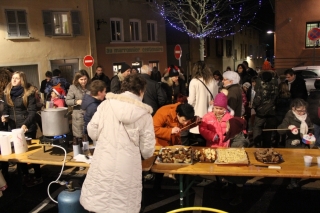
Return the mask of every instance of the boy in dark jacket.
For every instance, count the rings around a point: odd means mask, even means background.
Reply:
[[[106,83],[100,80],[94,80],[90,85],[90,96],[89,94],[85,94],[82,101],[81,108],[83,110],[85,110],[84,119],[84,134],[88,134],[87,131],[87,126],[94,114],[97,110],[97,108],[100,104],[105,98],[106,92]]]

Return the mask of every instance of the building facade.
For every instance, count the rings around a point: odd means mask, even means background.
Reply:
[[[283,0],[279,1],[275,1],[275,42],[275,67],[278,69],[285,69],[297,66],[301,66],[320,65],[320,58],[319,39],[312,41],[308,38],[308,32],[313,28],[320,28],[320,14],[318,10],[320,7],[320,1],[316,0],[310,0],[306,1],[302,0],[294,1],[294,5],[291,0]]]
[[[126,63],[140,71],[140,66],[147,64],[151,68],[156,66],[160,70],[164,69],[167,65],[166,34],[164,19],[158,14],[151,9],[146,0],[107,0],[105,1],[94,1],[94,13],[96,37],[97,54],[98,64],[104,68],[104,72],[110,77],[118,72],[122,63]]]
[[[2,51],[0,53],[0,67],[10,67],[16,71],[24,71],[27,75],[27,80],[35,86],[39,86],[40,81],[45,78],[45,71],[59,68],[62,72],[62,76],[71,82],[75,72],[81,69],[86,69],[90,74],[90,70],[83,65],[83,57],[86,55],[95,55],[94,31],[89,29],[93,22],[92,9],[92,0],[55,1],[45,0],[41,1],[29,0],[1,0],[0,8],[1,12],[0,21],[0,46]]]
[[[259,32],[252,28],[248,27],[238,32],[235,35],[218,39],[209,37],[205,39],[205,61],[212,70],[218,70],[221,72],[225,71],[228,66],[233,70],[235,70],[239,64],[246,60],[251,68],[258,70],[260,70],[266,56],[265,51],[265,46],[259,42]],[[185,35],[179,35],[182,33],[175,30],[175,34],[171,32],[172,35],[177,35],[173,41],[180,44],[182,47],[182,66],[188,73],[189,76],[191,74],[192,64],[200,60],[200,43],[199,39],[189,38]],[[168,62],[171,63],[177,64],[177,60],[174,58],[173,53],[174,44],[167,37],[168,43]],[[181,39],[178,42],[177,38]]]

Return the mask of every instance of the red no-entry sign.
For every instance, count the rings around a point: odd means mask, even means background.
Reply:
[[[83,60],[83,64],[87,67],[92,67],[94,63],[94,60],[92,56],[88,55],[86,55]]]
[[[174,48],[174,55],[177,60],[179,60],[181,57],[182,53],[182,49],[180,45],[178,43]]]

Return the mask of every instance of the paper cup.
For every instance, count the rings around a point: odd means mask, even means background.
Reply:
[[[314,157],[310,156],[304,156],[304,162],[306,167],[310,167],[311,166],[312,158]]]
[[[319,169],[320,167],[320,156],[318,157],[317,158],[317,162]]]

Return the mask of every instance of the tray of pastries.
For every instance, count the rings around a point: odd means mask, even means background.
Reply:
[[[254,155],[257,161],[268,164],[276,164],[284,162],[284,160],[281,154],[276,151],[272,148],[266,148],[262,149],[257,149],[254,153]]]
[[[165,147],[160,149],[158,156],[155,162],[157,164],[179,165],[181,165],[185,164],[185,165],[194,163],[193,162],[192,154],[192,150],[191,147],[186,147],[168,148]]]
[[[211,148],[205,148],[197,147],[193,147],[193,158],[194,162],[198,162],[211,163],[215,161],[216,159],[216,153],[215,149]]]
[[[246,151],[242,148],[227,148],[223,149],[216,149],[217,153],[217,158],[215,162],[217,164],[237,164],[248,165],[249,163],[248,157]]]

